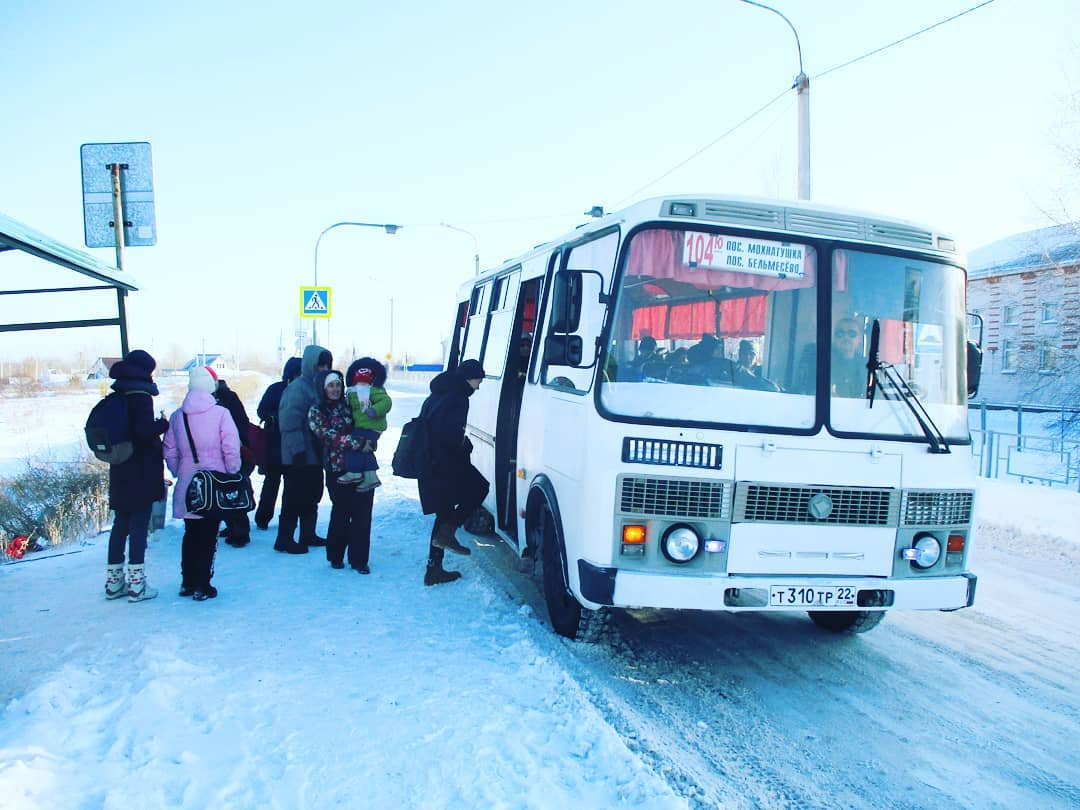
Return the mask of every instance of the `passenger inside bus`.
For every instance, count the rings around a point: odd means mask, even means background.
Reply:
[[[766,391],[780,391],[781,387],[774,382],[762,376],[761,366],[757,362],[757,349],[753,341],[745,338],[739,341],[738,359],[734,366],[733,377],[735,385],[745,388]]]
[[[733,380],[733,362],[724,356],[723,343],[711,334],[705,333],[699,342],[688,349],[689,368],[682,381],[692,384],[705,385],[731,385]]]

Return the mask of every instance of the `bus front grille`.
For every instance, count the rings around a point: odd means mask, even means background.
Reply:
[[[876,526],[896,526],[899,518],[899,491],[891,489],[877,488],[798,486],[740,482],[736,485],[733,522],[801,523],[831,525]]]
[[[650,515],[679,518],[714,519],[726,519],[729,513],[723,482],[703,481],[636,476],[623,476],[620,480],[620,492],[619,499],[620,511],[625,514]]]
[[[971,522],[974,492],[969,491],[905,491],[903,498],[902,514],[904,526],[925,525],[945,526],[952,525],[965,525]]]

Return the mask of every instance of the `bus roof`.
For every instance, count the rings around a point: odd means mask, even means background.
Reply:
[[[955,241],[951,236],[927,225],[852,209],[839,208],[812,202],[711,194],[686,194],[651,198],[584,223],[575,230],[541,244],[519,256],[503,261],[496,267],[481,273],[480,278],[493,275],[562,244],[580,239],[588,234],[627,222],[666,221],[690,224],[724,224],[742,228],[784,232],[796,236],[811,236],[916,250],[956,260],[958,256]],[[475,278],[466,286],[473,287]]]

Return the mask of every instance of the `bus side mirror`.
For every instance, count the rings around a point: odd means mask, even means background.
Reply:
[[[967,394],[969,398],[974,397],[978,391],[981,375],[981,370],[983,355],[981,348],[974,342],[970,340],[966,342],[967,390]]]
[[[552,320],[551,331],[559,333],[570,333],[576,331],[580,324],[582,305],[582,275],[580,271],[572,270],[562,270],[555,274],[553,290]]]
[[[548,365],[577,367],[581,367],[583,356],[583,341],[579,335],[553,335],[546,338],[545,343],[545,361]]]

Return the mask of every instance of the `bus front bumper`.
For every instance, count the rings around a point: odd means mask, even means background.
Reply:
[[[974,602],[977,578],[974,574],[966,572],[952,576],[898,579],[894,578],[807,576],[702,576],[698,575],[651,573],[597,566],[579,559],[578,568],[581,596],[595,606],[640,607],[729,611],[858,610],[904,609],[925,610],[953,610],[971,606]],[[834,593],[837,587],[853,589],[858,593],[855,605],[792,603],[786,595],[781,601],[772,597],[780,589],[801,598],[810,593],[819,594]]]

